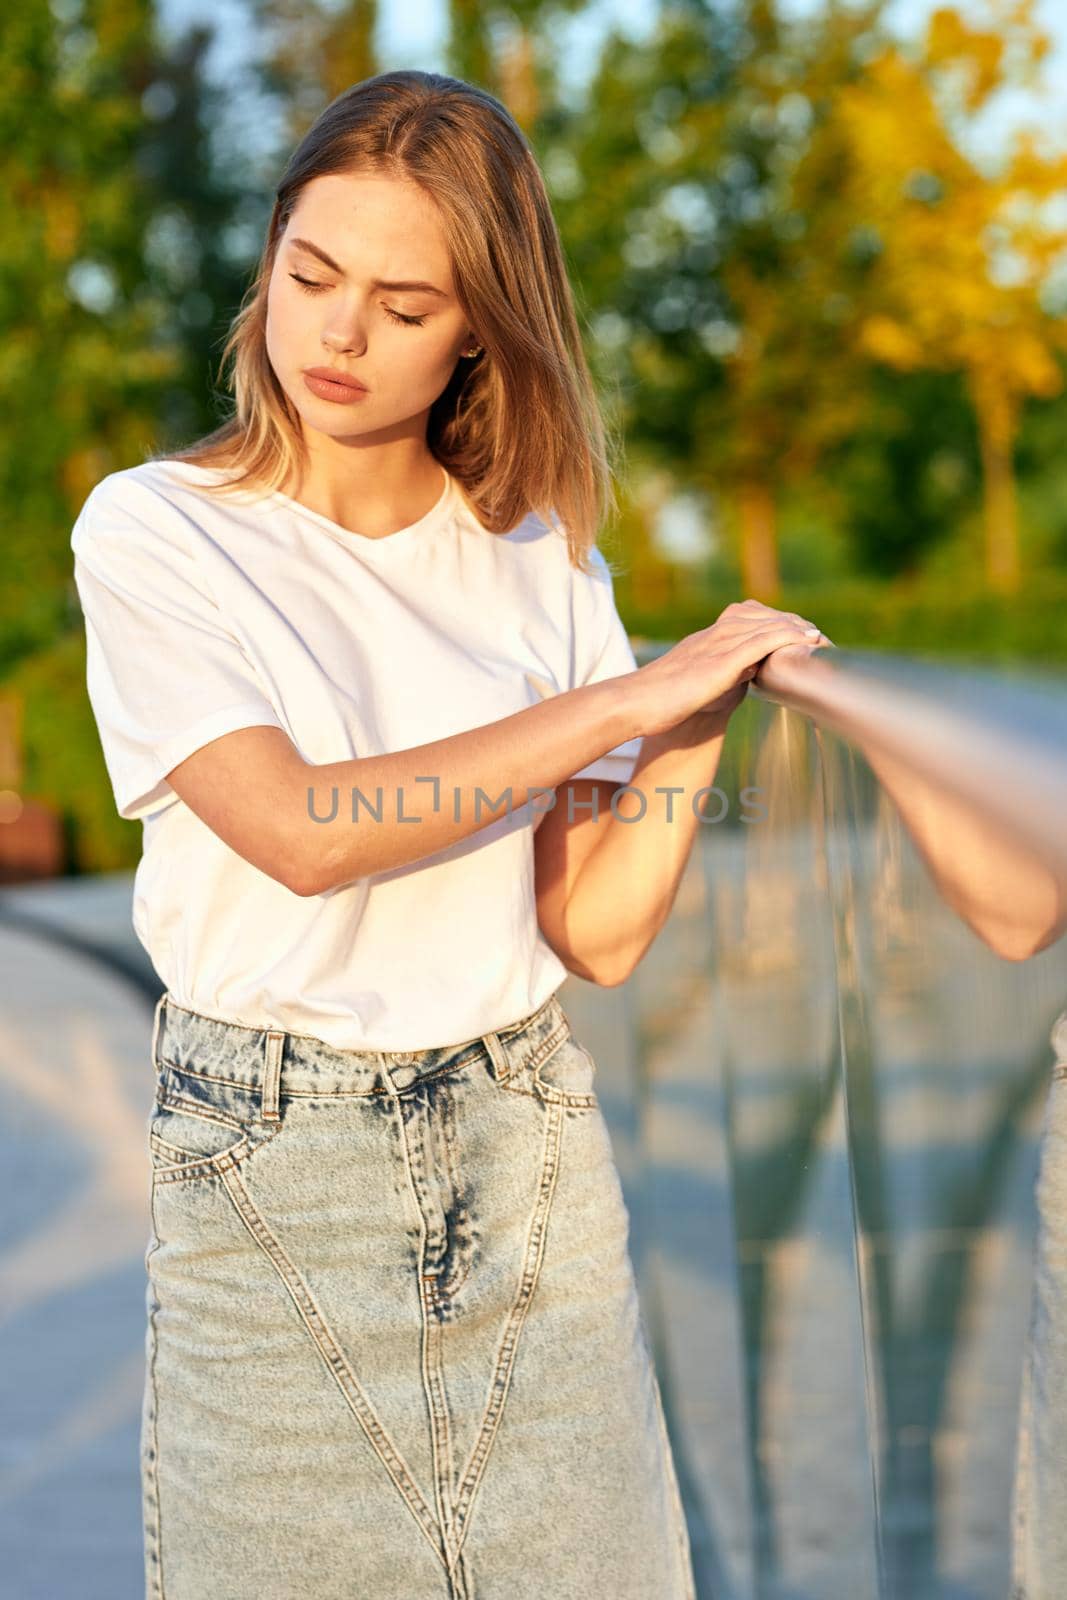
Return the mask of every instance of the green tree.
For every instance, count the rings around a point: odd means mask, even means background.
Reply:
[[[223,96],[203,83],[203,59],[211,34],[197,29],[164,48],[149,0],[98,0],[84,4],[30,0],[5,12],[0,28],[0,71],[7,91],[1,108],[5,189],[16,224],[6,230],[0,252],[0,378],[14,423],[0,442],[2,490],[7,508],[0,593],[0,675],[24,706],[25,771],[33,793],[72,813],[78,861],[84,866],[115,865],[136,835],[102,800],[109,792],[85,690],[82,622],[71,570],[70,527],[89,490],[108,472],[136,463],[168,437],[184,438],[214,423],[213,343],[241,288],[231,231],[245,193],[239,172],[221,177],[213,138]],[[70,782],[75,751],[84,781]]]
[[[6,87],[0,111],[0,160],[9,212],[18,223],[5,229],[0,252],[0,380],[14,424],[0,441],[0,493],[7,509],[0,604],[0,668],[49,643],[69,615],[69,526],[87,491],[105,471],[134,457],[152,434],[161,385],[179,371],[182,350],[166,332],[166,304],[152,285],[143,249],[152,182],[138,166],[144,97],[156,76],[151,14],[147,0],[100,0],[82,12],[37,0],[6,8],[0,28],[0,75]]]
[[[744,591],[770,600],[778,592],[777,521],[780,496],[810,478],[823,454],[854,429],[869,367],[855,336],[863,263],[843,248],[848,228],[832,182],[835,153],[827,134],[835,87],[857,73],[881,6],[829,11],[785,27],[770,0],[749,0],[736,18],[701,3],[663,10],[653,39],[637,43],[615,34],[608,40],[588,102],[566,132],[571,165],[558,161],[565,182],[557,209],[589,302],[603,357],[616,375],[634,454],[665,463],[689,486],[715,491],[732,508]]]
[[[842,192],[873,243],[862,343],[872,357],[908,373],[925,369],[960,373],[974,411],[980,444],[985,510],[984,566],[989,587],[1009,593],[1020,579],[1014,452],[1024,400],[1058,394],[1062,384],[1061,354],[1067,350],[1067,318],[1051,314],[1043,299],[1050,273],[1067,248],[1067,228],[1051,220],[1047,207],[1067,183],[1067,156],[1042,152],[1032,134],[1018,133],[999,171],[987,174],[962,148],[969,122],[995,92],[1017,76],[1030,83],[1050,43],[1033,19],[1031,0],[990,0],[993,25],[973,28],[951,7],[936,11],[917,52],[888,46],[840,96],[839,115],[848,135],[849,159],[843,168]]]

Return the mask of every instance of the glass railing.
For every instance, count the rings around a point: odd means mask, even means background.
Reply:
[[[1067,879],[1067,680],[839,651],[780,651],[732,720],[716,782],[728,800],[721,823],[704,825],[669,923],[622,993],[638,1061],[636,1143],[640,1153],[639,1270],[687,1505],[701,1600],[1003,1600],[1008,1593],[1009,1515],[1020,1383],[1030,1310],[1038,1143],[1053,1057],[1049,1031],[1067,1003],[1067,940],[1018,961],[996,954],[945,898],[872,762],[906,758],[927,783],[941,784]]]
[[[1031,1295],[1038,1149],[1053,1060],[1051,1027],[1067,1005],[1067,939],[1021,962],[1000,959],[941,895],[862,745],[874,731],[917,763],[1060,867],[1067,819],[1067,682],[1030,673],[974,671],[840,650],[777,656],[731,721],[711,803],[668,922],[627,984],[612,991],[574,981],[565,1006],[595,1045],[599,1085],[632,1211],[632,1242],[689,1521],[701,1600],[1006,1600],[1015,1433]],[[148,1203],[143,1128],[152,1089],[144,1070],[157,984],[131,933],[128,875],[4,892],[6,1080],[0,1159],[5,1160],[6,1339],[0,1351],[19,1431],[0,1512],[8,1565],[37,1574],[40,1593],[71,1594],[89,1557],[117,1596],[138,1558],[138,1526],[107,1508],[135,1503],[143,1350],[143,1256]],[[89,1533],[84,1486],[111,1485]],[[135,959],[143,966],[143,1008],[134,1005]]]

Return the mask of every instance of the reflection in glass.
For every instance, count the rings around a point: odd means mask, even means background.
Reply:
[[[857,750],[801,714],[750,696],[734,716],[716,783],[731,796],[724,821],[703,827],[671,920],[630,984],[643,1061],[641,1129],[649,1210],[642,1270],[656,1305],[655,1332],[691,1523],[701,1595],[723,1600],[1003,1599],[1008,1591],[1009,1500],[1031,1281],[1038,1140],[1052,1062],[1049,1028],[1067,1002],[1067,940],[1021,963],[997,957],[940,897],[891,799]],[[760,820],[741,804],[745,786],[759,790]]]

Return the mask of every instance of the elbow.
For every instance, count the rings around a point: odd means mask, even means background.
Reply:
[[[1008,958],[1019,960],[1029,959],[1041,953],[1055,944],[1063,937],[1067,929],[1064,924],[1058,924],[1042,936],[1035,942],[1031,943],[1024,953]]]
[[[632,969],[621,969],[614,972],[603,974],[594,980],[600,987],[612,989],[620,987],[631,977]]]
[[[1058,924],[1038,936],[1028,935],[1017,930],[1006,936],[1002,930],[986,936],[985,942],[1002,960],[1017,963],[1031,959],[1050,947],[1059,940],[1067,929],[1064,924]]]
[[[1067,932],[1067,890],[1062,879],[1051,875],[1051,892],[1043,909],[1043,918],[1039,921],[1036,907],[1030,917],[1011,925],[990,923],[976,929],[992,950],[1005,961],[1020,962],[1028,960],[1056,944]]]
[[[334,841],[317,832],[309,841],[315,848],[303,848],[295,850],[290,846],[286,852],[287,867],[283,880],[291,892],[303,898],[311,898],[366,876],[367,872],[363,865],[342,859],[336,851],[329,848]]]
[[[286,888],[293,894],[303,898],[310,898],[319,891],[306,877],[291,871],[281,880]]]
[[[603,988],[617,988],[623,986],[635,972],[662,925],[662,921],[656,925],[655,929],[646,930],[644,937],[637,943],[616,952],[612,960],[602,963],[593,981]]]
[[[286,887],[294,894],[302,898],[311,898],[324,891],[321,887],[308,881],[291,877],[286,882]]]
[[[598,987],[617,987],[628,974],[623,974],[618,968],[612,969],[600,964],[591,964],[583,960],[572,950],[563,950],[547,941],[569,974]]]
[[[1015,944],[1000,940],[987,940],[988,945],[1000,959],[1009,962],[1018,963],[1028,960],[1035,952],[1033,945]]]
[[[1067,932],[1067,908],[1061,899],[1055,921],[1047,928],[1033,947],[1032,954],[1038,954],[1056,944]]]
[[[326,875],[322,863],[299,859],[288,863],[286,871],[281,880],[292,893],[302,898],[311,898],[325,892],[331,885],[326,880]]]
[[[312,898],[342,886],[357,882],[368,874],[364,869],[352,868],[350,863],[346,870],[340,870],[327,858],[319,858],[309,862],[304,862],[291,866],[284,881],[291,891],[303,898]]]
[[[573,975],[602,988],[616,988],[624,984],[634,971],[632,966],[617,964],[613,966],[603,965],[590,966],[577,961],[573,957],[565,963],[569,972]]]

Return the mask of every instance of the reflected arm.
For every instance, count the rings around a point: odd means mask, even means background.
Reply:
[[[899,762],[860,744],[861,751],[893,802],[943,898],[997,954],[1008,960],[1024,960],[1048,947],[1067,932],[1067,887],[1048,866],[1000,827],[961,800]]]
[[[1025,960],[1052,945],[1067,931],[1067,872],[1062,851],[1044,854],[1024,829],[1011,825],[1011,809],[991,804],[983,810],[981,797],[1011,769],[1012,750],[999,754],[982,729],[973,734],[954,725],[951,716],[932,717],[937,707],[882,682],[854,675],[832,666],[838,650],[824,635],[819,646],[786,646],[770,655],[753,686],[754,691],[802,712],[837,732],[862,753],[893,802],[943,898],[990,948],[1007,960]],[[967,799],[953,784],[953,772],[967,777]],[[1040,815],[1049,816],[1046,785]]]

